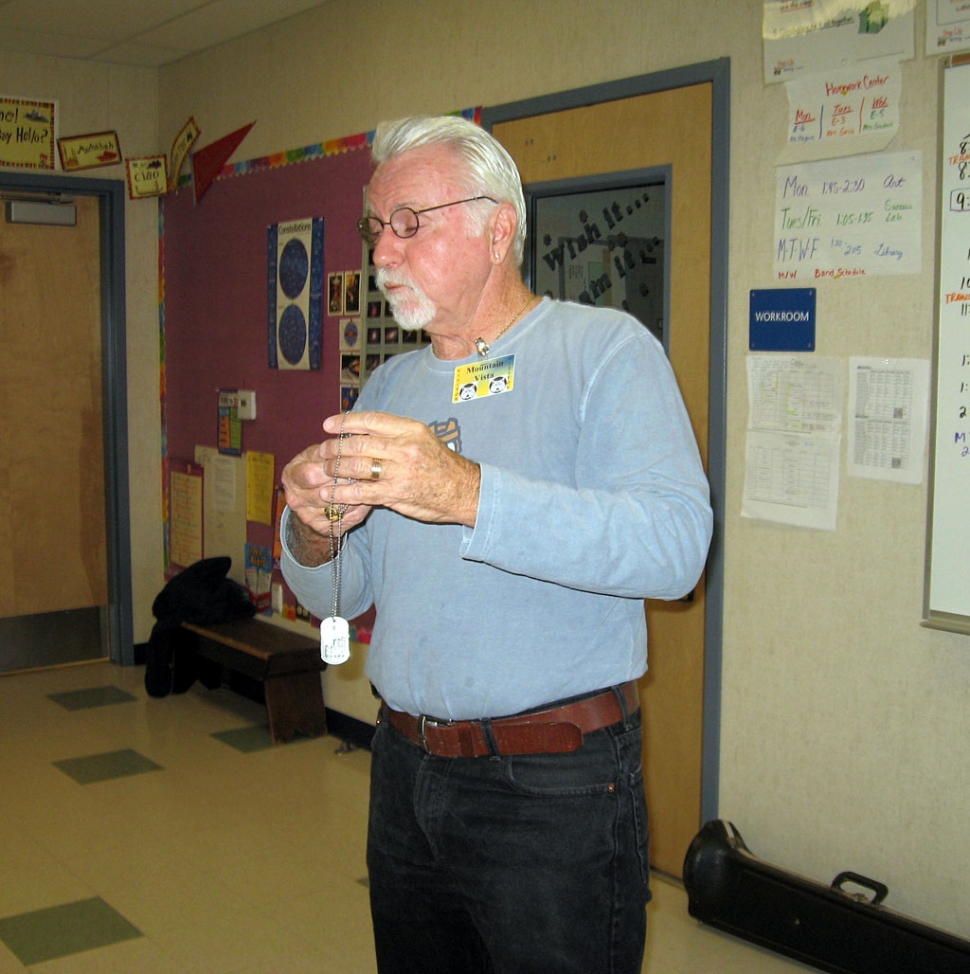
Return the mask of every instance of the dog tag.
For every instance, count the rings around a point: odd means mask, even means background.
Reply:
[[[320,625],[321,639],[321,657],[324,662],[334,665],[342,664],[349,659],[350,651],[349,624],[345,619],[332,616],[323,620]]]

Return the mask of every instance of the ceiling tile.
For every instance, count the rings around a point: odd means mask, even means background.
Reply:
[[[215,46],[320,5],[329,0],[154,0],[148,5],[128,0],[0,0],[0,51],[67,57],[150,67],[157,67],[198,51]]]
[[[36,31],[7,29],[0,27],[0,50],[23,54],[31,54],[85,59],[97,53],[105,45],[103,40],[76,36],[55,34]]]

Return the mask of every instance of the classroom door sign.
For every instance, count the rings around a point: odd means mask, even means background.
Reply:
[[[268,363],[271,368],[294,370],[321,369],[321,353],[323,285],[323,217],[316,217],[270,225],[267,232],[268,272]]]

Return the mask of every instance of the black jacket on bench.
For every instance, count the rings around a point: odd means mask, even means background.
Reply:
[[[254,617],[256,610],[244,588],[227,576],[232,558],[223,556],[199,560],[169,581],[155,599],[152,611],[156,619],[146,651],[145,687],[150,696],[163,697],[172,692],[183,693],[200,677],[206,683],[196,652],[198,636],[180,627],[182,622],[209,625]]]

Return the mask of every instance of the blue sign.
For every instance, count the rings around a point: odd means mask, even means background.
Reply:
[[[815,350],[816,288],[776,288],[778,289],[750,290],[749,351],[808,352]]]

